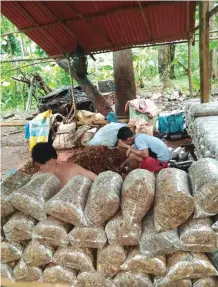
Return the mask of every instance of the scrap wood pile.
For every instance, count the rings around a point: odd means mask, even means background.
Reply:
[[[185,115],[188,133],[191,136],[196,149],[196,155],[198,159],[203,158],[210,157],[218,159],[218,124],[217,126],[218,120],[218,102],[213,102],[209,103],[201,104],[196,100],[188,103],[185,107]]]
[[[2,185],[1,199],[2,203],[1,254],[1,276],[17,281],[37,281],[66,283],[70,286],[127,286],[188,287],[217,286],[218,266],[218,161],[209,158],[199,160],[191,166],[189,175],[181,170],[170,168],[161,171],[156,178],[153,174],[145,170],[137,169],[128,174],[124,181],[119,174],[109,171],[100,173],[93,183],[87,178],[83,176],[76,176],[60,190],[59,181],[54,175],[46,174],[32,176],[20,172],[5,179]]]

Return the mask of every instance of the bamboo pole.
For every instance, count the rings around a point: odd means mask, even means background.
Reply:
[[[193,97],[193,90],[192,75],[192,41],[193,39],[191,35],[190,35],[188,43],[188,73],[189,83],[189,87],[190,97]]]
[[[209,69],[209,2],[207,1],[206,1],[199,2],[199,52],[200,74],[200,93],[201,103],[205,103],[209,102],[209,80],[210,76]]]

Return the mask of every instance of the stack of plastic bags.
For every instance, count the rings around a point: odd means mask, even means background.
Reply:
[[[39,281],[68,284],[68,286],[103,286],[176,287],[199,287],[206,286],[213,287],[218,286],[218,220],[218,162],[212,159],[202,159],[191,166],[189,175],[178,169],[168,168],[160,172],[157,177],[148,171],[139,169],[135,170],[128,174],[124,181],[119,174],[109,171],[99,174],[94,182],[83,176],[76,176],[60,190],[59,181],[53,174],[43,174],[24,179],[23,175],[16,175],[16,185],[11,176],[11,190],[8,179],[2,183],[2,210],[8,210],[7,215],[2,212],[1,245],[1,275],[13,281]]]

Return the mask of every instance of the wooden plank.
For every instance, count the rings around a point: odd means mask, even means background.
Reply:
[[[28,122],[24,121],[18,121],[20,122],[16,121],[18,122],[12,121],[14,122],[0,122],[0,127],[10,127],[23,126],[26,125],[24,124]]]
[[[192,75],[192,39],[193,39],[191,35],[188,42],[188,72],[189,84],[189,88],[190,96],[192,99],[193,95],[193,90]]]
[[[209,68],[209,19],[209,2],[207,1],[203,1],[199,2],[199,52],[200,74],[200,93],[201,103],[205,103],[209,102],[209,81],[210,77]]]

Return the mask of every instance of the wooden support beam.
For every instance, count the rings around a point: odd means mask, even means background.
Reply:
[[[200,93],[201,103],[205,103],[209,102],[209,86],[210,88],[209,81],[210,77],[209,66],[209,13],[209,2],[207,1],[200,1],[199,4],[199,52],[200,74]]]
[[[210,11],[209,12],[209,19],[213,16],[218,13],[218,5],[215,7]],[[200,25],[197,25],[194,29],[194,31],[198,30]],[[200,20],[199,18],[199,22],[200,24]]]
[[[148,24],[146,20],[142,6],[142,5],[139,0],[138,2],[137,0],[139,8],[141,13],[144,24],[145,27],[149,36],[150,40],[152,40],[152,35]]]
[[[192,35],[190,35],[188,43],[188,71],[189,87],[190,96],[192,99],[193,95],[193,90],[192,75],[192,39],[193,41]]]

